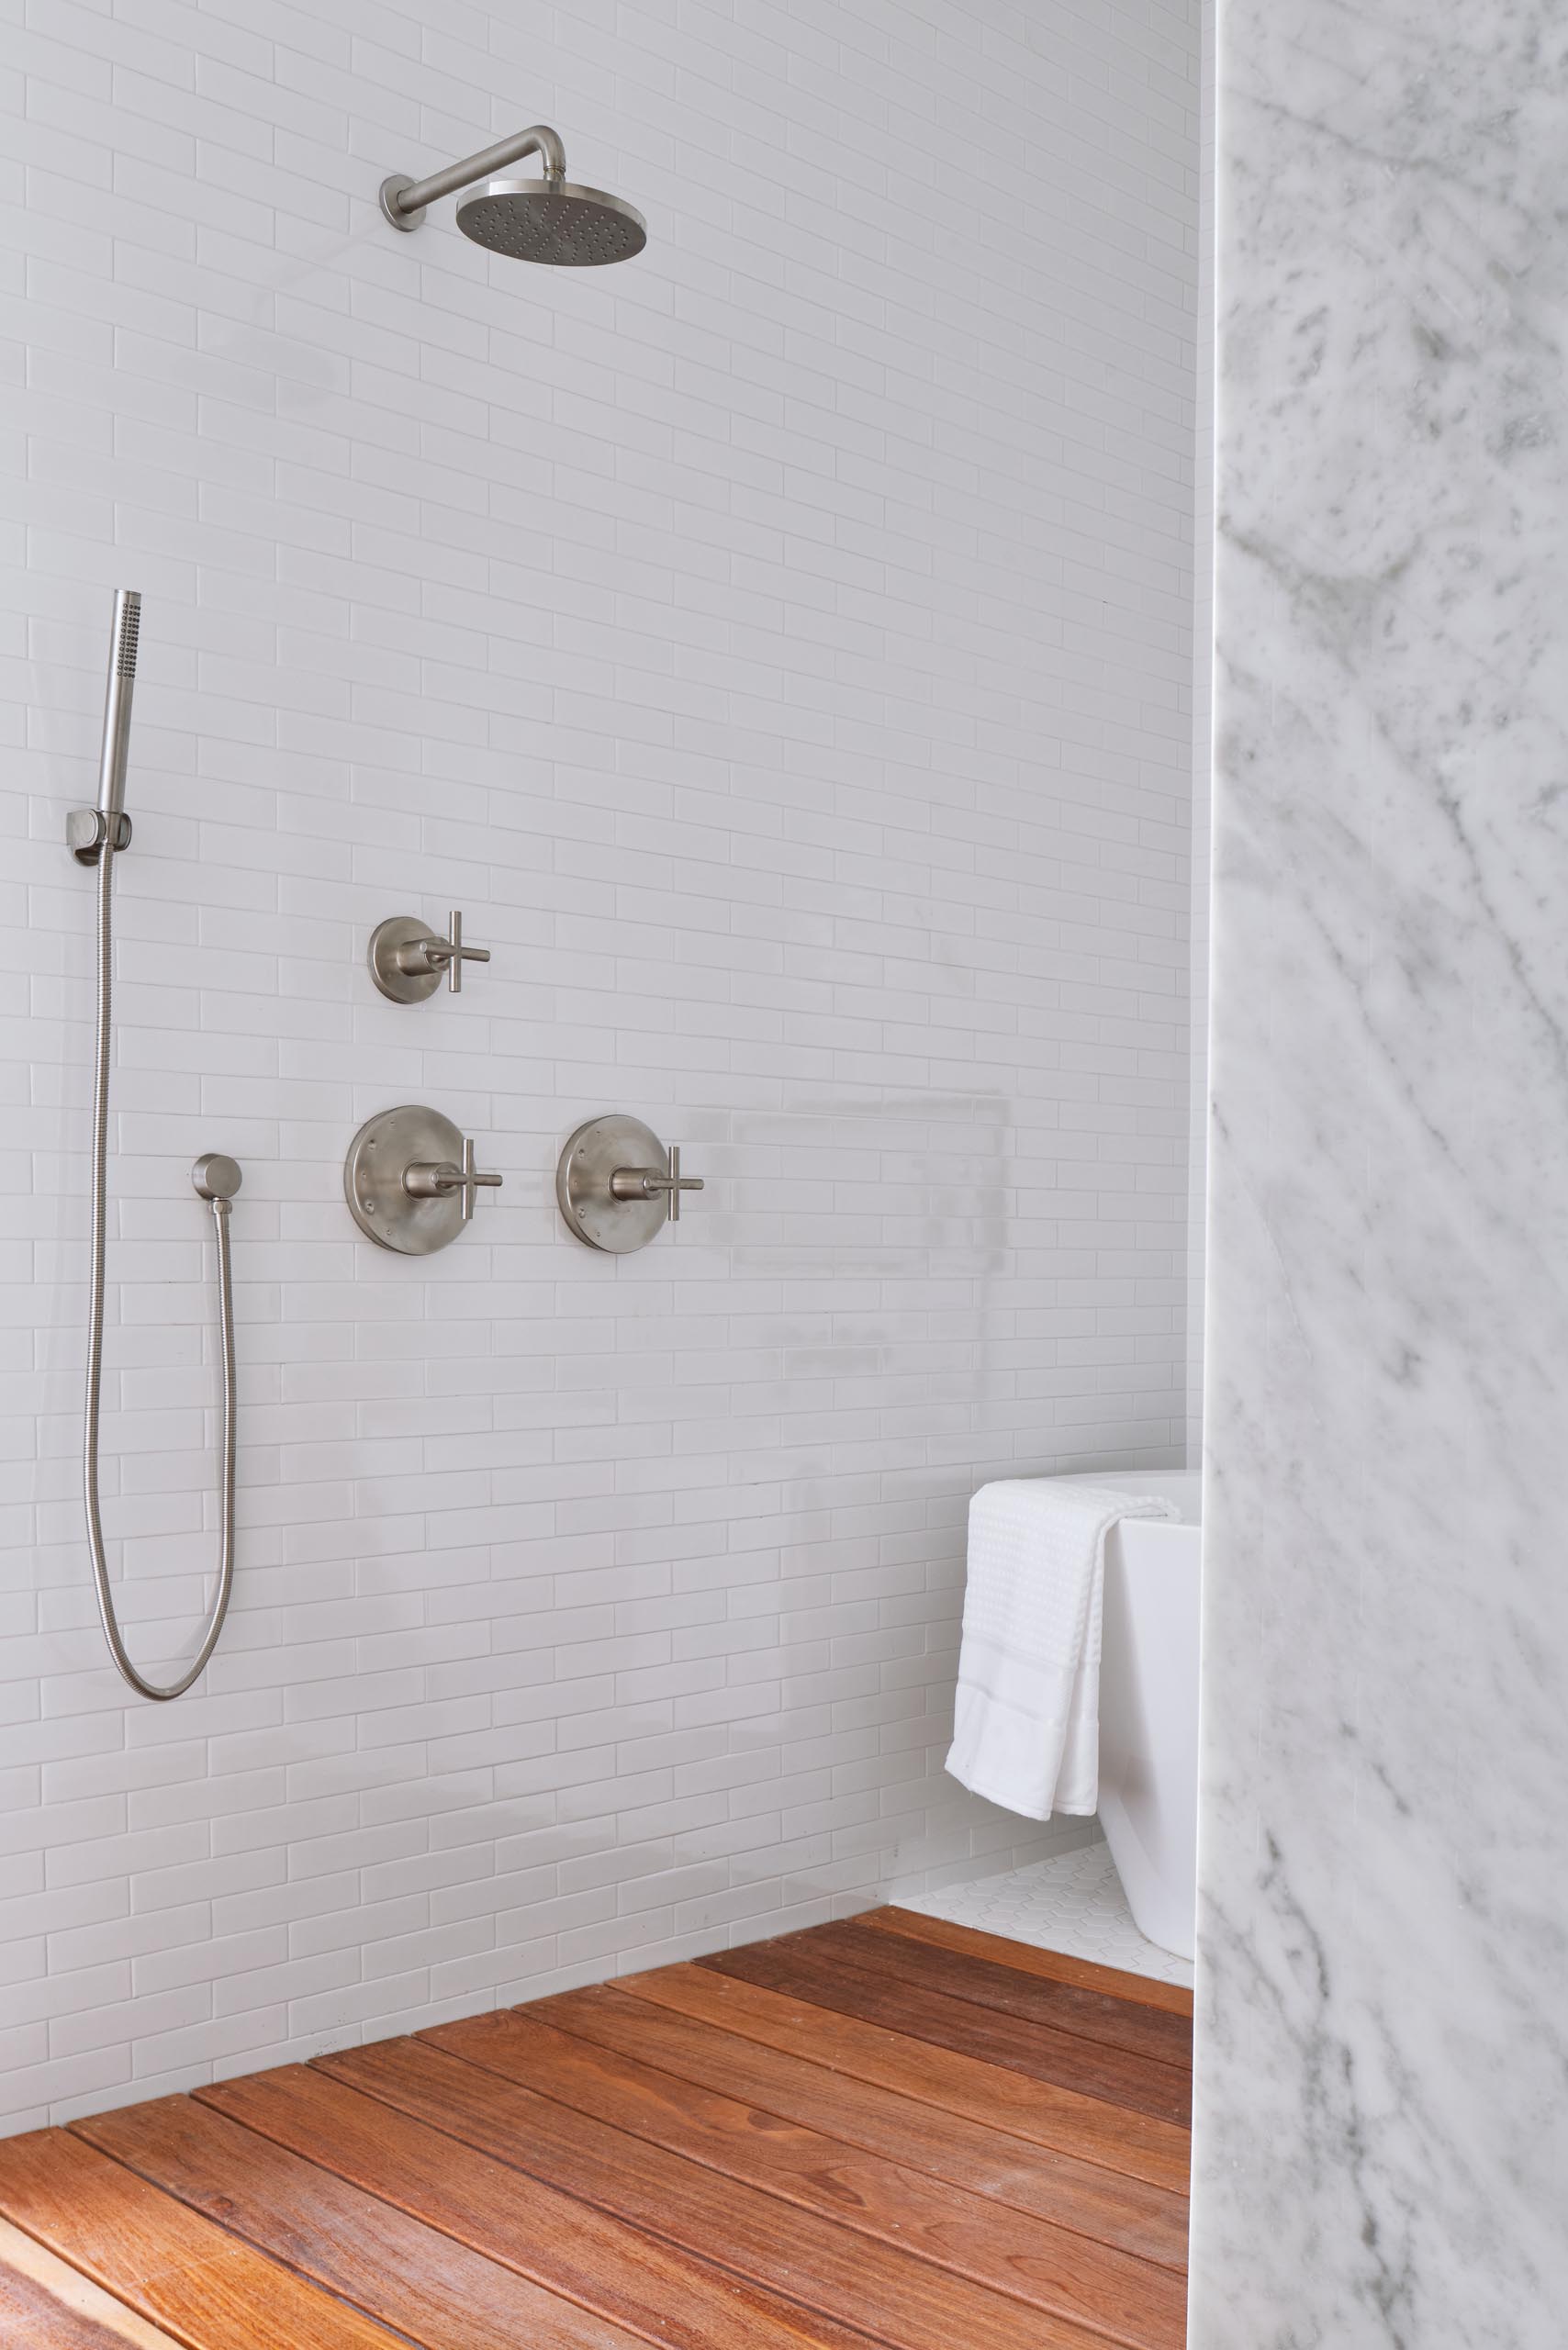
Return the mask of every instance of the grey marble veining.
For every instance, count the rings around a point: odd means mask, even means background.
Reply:
[[[1440,8],[1435,0],[1231,0],[1220,24],[1220,366],[1215,971],[1198,2094],[1192,2350],[1560,2350],[1568,2336],[1568,16],[1544,0]]]

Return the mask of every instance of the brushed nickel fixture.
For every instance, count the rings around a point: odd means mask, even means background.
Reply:
[[[131,822],[122,808],[141,610],[138,591],[117,591],[103,732],[97,807],[72,811],[67,822],[67,844],[80,862],[98,867],[95,1074],[91,1153],[91,1237],[83,1470],[86,1528],[98,1610],[112,1660],[124,1681],[142,1696],[163,1702],[184,1694],[202,1673],[217,1645],[230,1604],[234,1572],[237,1405],[230,1234],[230,1203],[241,1186],[241,1169],[232,1158],[211,1151],[197,1158],[190,1171],[194,1191],[211,1207],[217,1248],[219,1338],[222,1381],[222,1460],[220,1477],[220,1547],[218,1587],[194,1660],[179,1678],[164,1684],[151,1681],[132,1662],[125,1645],[114,1602],[102,1527],[99,1457],[106,1247],[107,1128],[112,1047],[112,920],[114,860],[131,840]]]
[[[344,1162],[345,1200],[359,1227],[377,1245],[403,1254],[423,1257],[447,1246],[472,1218],[478,1189],[500,1187],[503,1176],[476,1169],[475,1144],[446,1116],[423,1105],[400,1105],[374,1115],[355,1135]]]
[[[383,180],[379,193],[381,210],[392,226],[407,233],[420,227],[429,204],[487,178],[487,187],[457,206],[457,224],[465,235],[489,252],[553,266],[599,266],[634,257],[646,245],[646,222],[632,206],[605,192],[567,181],[563,140],[550,126],[537,124],[420,181],[397,173]],[[495,176],[536,151],[543,157],[543,176],[538,180]]]
[[[194,1162],[191,1170],[191,1180],[197,1195],[218,1210],[226,1210],[242,1185],[242,1172],[238,1162],[225,1153],[205,1153]]]
[[[650,1126],[626,1113],[607,1113],[583,1124],[569,1138],[558,1161],[556,1186],[559,1207],[570,1231],[586,1245],[610,1253],[630,1253],[649,1245],[666,1223],[680,1221],[682,1192],[703,1190],[704,1180],[682,1175],[680,1146],[671,1146],[667,1153]]]
[[[67,843],[80,863],[96,865],[106,839],[115,852],[128,848],[131,838],[131,820],[122,810],[140,631],[140,592],[120,588],[116,594],[101,743],[97,808],[72,810],[67,819]]]
[[[425,1001],[439,987],[442,972],[446,972],[450,992],[461,992],[463,966],[465,962],[487,963],[491,959],[489,950],[464,944],[462,913],[454,909],[449,914],[449,934],[443,937],[417,916],[395,916],[381,922],[371,935],[368,962],[375,986],[386,997],[404,1004]]]

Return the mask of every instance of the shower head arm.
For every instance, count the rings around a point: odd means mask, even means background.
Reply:
[[[563,143],[557,132],[547,125],[536,125],[501,140],[416,183],[398,174],[384,181],[379,194],[384,216],[400,230],[410,231],[421,223],[427,205],[492,175],[532,153],[542,154],[545,181],[565,180],[566,165]]]

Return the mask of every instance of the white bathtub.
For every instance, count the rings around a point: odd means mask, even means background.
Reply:
[[[1164,1496],[1181,1510],[1181,1523],[1124,1519],[1107,1543],[1101,1685],[1099,1818],[1135,1919],[1148,1939],[1187,1960],[1193,1956],[1197,1814],[1201,1480],[1196,1472],[1104,1472],[1075,1481]]]

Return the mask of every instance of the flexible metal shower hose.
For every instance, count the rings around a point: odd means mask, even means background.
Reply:
[[[151,1682],[131,1662],[117,1619],[104,1545],[99,1497],[99,1433],[106,1234],[107,1121],[112,1033],[112,880],[115,852],[110,823],[98,861],[96,1024],[92,1171],[91,1296],[84,1427],[84,1475],[86,1514],[95,1587],[104,1630],[115,1663],[127,1683],[145,1697],[162,1701],[179,1696],[197,1680],[214,1651],[226,1617],[233,1579],[236,1429],[236,1395],[228,1199],[212,1199],[218,1252],[219,1308],[222,1348],[223,1428],[221,1562],[218,1593],[197,1654],[184,1676],[166,1685]]]

